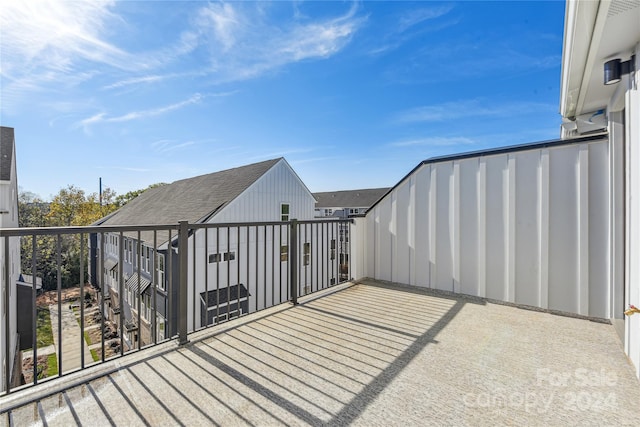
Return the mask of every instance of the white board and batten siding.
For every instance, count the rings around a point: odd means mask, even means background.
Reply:
[[[359,224],[364,227],[365,254],[361,256],[363,267],[362,275],[380,280],[409,284],[600,318],[610,318],[609,243],[609,167],[607,138],[580,143],[539,145],[470,156],[424,162],[373,207]]]
[[[188,262],[189,267],[188,278],[189,287],[188,306],[189,331],[199,328],[200,310],[199,295],[206,291],[220,289],[240,283],[248,289],[251,298],[250,311],[263,308],[269,306],[271,301],[280,302],[286,300],[288,280],[287,263],[280,261],[280,247],[288,244],[288,227],[272,226],[241,227],[207,229],[208,237],[204,236],[205,230],[200,230],[189,238],[190,247],[194,246],[193,240],[195,235],[195,251],[189,251]],[[283,158],[208,221],[212,224],[271,222],[279,222],[282,218],[281,204],[289,204],[289,219],[310,220],[314,218],[315,206],[315,199],[301,180],[285,160]],[[229,263],[225,262],[208,263],[209,254],[222,254],[233,251],[235,259]]]
[[[281,221],[281,203],[289,204],[290,208],[289,219],[308,220],[314,218],[315,210],[315,200],[313,196],[285,160],[283,158],[241,194],[211,219],[210,223]]]

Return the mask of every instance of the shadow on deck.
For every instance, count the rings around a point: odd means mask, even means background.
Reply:
[[[640,385],[611,325],[490,303],[483,300],[452,296],[415,288],[368,282],[335,288],[331,292],[302,299],[299,306],[282,305],[190,336],[191,343],[177,349],[171,342],[78,374],[93,378],[76,380],[72,387],[52,382],[6,397],[2,410],[32,396],[33,401],[1,415],[0,424],[87,425],[327,425],[560,424],[637,424],[640,419]]]

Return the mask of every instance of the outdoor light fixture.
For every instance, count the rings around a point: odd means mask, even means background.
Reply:
[[[617,83],[621,80],[621,76],[635,71],[634,67],[635,61],[635,54],[627,61],[622,62],[619,58],[615,59],[605,62],[604,67],[604,84],[609,85]]]

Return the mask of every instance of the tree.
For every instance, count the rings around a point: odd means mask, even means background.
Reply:
[[[132,191],[120,196],[108,187],[103,190],[101,204],[97,193],[86,194],[83,190],[73,185],[62,189],[55,195],[50,203],[45,202],[33,193],[26,191],[19,192],[19,227],[30,227],[83,226],[92,224],[116,210],[149,188],[154,188],[165,184],[159,183],[140,190]],[[56,289],[59,269],[62,288],[77,286],[80,278],[80,260],[87,255],[87,246],[81,254],[81,235],[66,235],[54,236],[36,235],[36,268],[38,276],[43,278],[43,289],[48,290]],[[31,275],[33,256],[33,237],[24,237],[21,241],[22,271]],[[60,263],[58,264],[58,253],[60,253]],[[86,269],[83,277],[87,277]],[[85,269],[89,266],[85,262]]]
[[[167,183],[156,183],[152,184],[145,189],[141,189],[130,191],[123,195],[118,195],[115,199],[115,204],[119,207],[123,206],[147,190],[165,185]]]

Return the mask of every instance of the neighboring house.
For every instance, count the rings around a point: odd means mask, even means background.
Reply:
[[[4,391],[6,380],[7,365],[13,383],[19,382],[19,366],[16,366],[16,350],[18,345],[17,334],[17,294],[16,285],[20,276],[20,238],[9,238],[8,253],[6,251],[4,239],[0,239],[0,281],[2,292],[0,292],[0,309],[1,315],[0,340],[3,344],[8,343],[8,361],[6,348],[0,348],[0,389]],[[14,128],[0,127],[0,228],[18,228],[18,194],[16,162]],[[7,317],[6,305],[8,301],[9,317]],[[8,326],[9,339],[7,339],[7,324]],[[4,292],[8,289],[8,294]]]
[[[377,188],[375,189],[366,189],[326,192],[318,192],[313,194],[317,201],[315,205],[315,216],[318,218],[335,217],[342,218],[347,218],[351,215],[362,215],[379,199],[391,189],[389,188]]]
[[[373,189],[362,189],[312,193],[316,200],[315,209],[315,217],[327,219],[346,219],[353,216],[364,215],[371,206],[388,192],[391,188],[375,188]],[[350,253],[349,231],[350,227],[346,224],[339,225],[339,234],[340,254],[339,258],[340,272],[340,280],[349,280],[348,268]]]
[[[147,190],[117,211],[100,221],[95,225],[142,225],[175,224],[183,220],[193,224],[218,223],[248,223],[313,219],[315,199],[284,158],[280,158],[182,180]],[[176,284],[178,275],[175,232],[169,242],[168,233],[158,232],[154,238],[152,233],[142,232],[138,242],[136,232],[124,233],[122,242],[118,233],[105,233],[103,243],[99,235],[91,239],[93,257],[90,261],[94,284],[99,284],[100,272],[100,249],[104,243],[103,269],[104,281],[108,288],[110,299],[108,311],[113,320],[118,321],[120,310],[124,310],[125,328],[130,331],[128,337],[131,345],[137,337],[137,301],[132,305],[126,301],[134,301],[137,291],[142,295],[140,335],[143,345],[151,341],[150,314],[154,297],[158,315],[156,331],[159,339],[172,335],[176,329],[176,310],[167,306],[168,302],[177,303],[177,289],[169,289],[168,265],[172,265],[171,276]],[[241,283],[235,264],[238,256],[245,253],[247,242],[245,231],[207,230],[208,247],[204,248],[204,229],[200,229],[189,235],[189,283],[193,282],[193,238],[198,239],[197,259],[208,259],[208,284],[199,270],[194,299],[193,286],[189,287],[189,319],[196,319],[196,325],[189,325],[192,329],[250,311],[246,301],[252,292],[246,283]],[[264,248],[273,248],[276,235],[267,234],[250,233],[250,240],[264,239]],[[124,308],[118,305],[119,268],[123,270],[125,299]],[[264,281],[279,281],[279,276],[259,277]],[[159,284],[156,293],[152,291],[151,282]],[[231,300],[240,301],[239,307],[231,307]],[[123,266],[118,265],[120,252],[123,254]],[[267,258],[274,254],[261,254]],[[285,247],[274,250],[286,251]]]
[[[609,187],[610,195],[606,202],[610,211],[610,279],[615,285],[615,293],[611,296],[612,318],[622,331],[625,351],[635,365],[636,373],[640,378],[640,315],[625,316],[622,311],[630,305],[640,306],[640,214],[640,151],[640,1],[568,1],[566,8],[560,109],[563,120],[562,138],[571,138],[607,129],[608,173],[612,182]],[[589,158],[590,162],[600,162],[601,158]],[[602,236],[592,235],[592,239],[599,241]],[[600,184],[596,181],[589,186]]]

